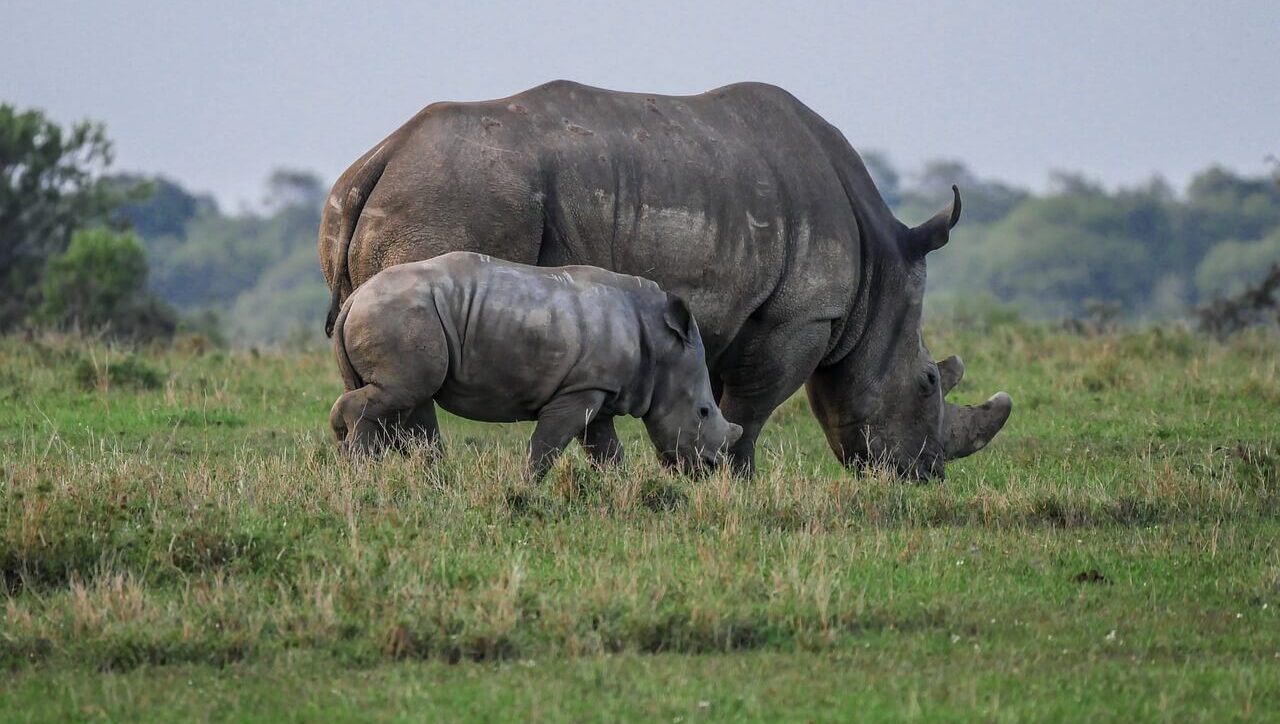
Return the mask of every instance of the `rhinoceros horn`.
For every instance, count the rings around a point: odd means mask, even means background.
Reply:
[[[964,457],[978,451],[991,441],[1002,427],[1011,413],[1012,401],[1007,393],[999,392],[980,406],[962,406],[945,403],[943,423],[944,427],[944,453],[946,460]],[[938,361],[941,391],[945,397],[962,379],[965,369],[963,362],[957,355]]]
[[[945,459],[957,459],[973,454],[987,445],[997,434],[1010,416],[1012,409],[1012,401],[1009,395],[1003,391],[997,393],[979,406],[963,406],[945,403],[943,423],[943,446]]]
[[[965,368],[963,362],[960,357],[954,355],[945,359],[938,361],[937,365],[939,370],[941,391],[943,396],[949,393],[961,380],[964,374]]]
[[[961,202],[958,186],[952,185],[953,200],[950,205],[922,224],[908,230],[905,240],[906,251],[910,256],[920,257],[945,245],[949,239],[949,232],[959,220],[961,211]]]

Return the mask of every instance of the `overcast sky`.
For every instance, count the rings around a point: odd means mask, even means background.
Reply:
[[[1240,2],[831,2],[551,2],[372,3],[368,2],[73,2],[0,0],[0,102],[43,108],[62,123],[87,117],[104,121],[117,146],[117,168],[164,174],[231,204],[259,198],[268,171],[283,166],[314,171],[329,179],[430,101],[497,98],[558,77],[621,90],[686,94],[741,80],[767,81],[787,88],[841,129],[856,148],[885,150],[897,167],[909,170],[928,158],[962,159],[978,173],[1040,188],[1051,169],[1077,170],[1111,185],[1140,181],[1158,172],[1177,184],[1214,161],[1247,173],[1264,173],[1267,154],[1280,154],[1280,1]]]

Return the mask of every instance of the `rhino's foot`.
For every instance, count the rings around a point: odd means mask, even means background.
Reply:
[[[732,451],[727,455],[727,460],[730,470],[734,477],[744,480],[748,480],[754,477],[756,470],[754,455],[754,450],[745,454],[737,454]]]
[[[433,401],[429,401],[399,416],[394,433],[394,442],[398,450],[403,454],[408,454],[416,450],[423,450],[429,458],[438,458],[444,449]]]
[[[587,453],[593,465],[599,468],[607,468],[619,466],[622,462],[624,457],[622,445],[617,436],[613,416],[596,416],[577,437]]]

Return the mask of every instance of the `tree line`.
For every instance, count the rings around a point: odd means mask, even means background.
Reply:
[[[250,344],[316,339],[329,301],[315,254],[315,240],[327,184],[312,173],[279,169],[266,180],[263,201],[256,209],[228,212],[213,199],[162,176],[113,173],[111,145],[103,126],[88,121],[62,127],[38,111],[0,105],[0,314],[0,332],[33,326],[76,327],[136,338],[165,337],[184,327]],[[982,307],[1029,319],[1075,318],[1104,303],[1132,322],[1190,317],[1192,309],[1260,282],[1280,257],[1280,173],[1245,176],[1217,166],[1203,170],[1180,190],[1159,179],[1112,191],[1080,174],[1054,173],[1046,193],[979,176],[960,161],[933,161],[912,174],[897,170],[883,153],[868,152],[863,157],[885,200],[908,225],[925,219],[949,201],[953,182],[961,187],[965,212],[950,244],[929,258],[930,312],[954,315]]]
[[[1248,177],[1214,166],[1195,174],[1184,189],[1177,190],[1158,177],[1140,185],[1110,191],[1081,174],[1053,173],[1047,193],[1035,194],[998,181],[979,178],[960,162],[932,162],[906,184],[881,155],[868,154],[868,165],[891,204],[907,223],[924,218],[949,200],[951,182],[960,185],[965,211],[949,245],[930,257],[929,282],[934,306],[986,299],[1031,319],[1076,318],[1098,303],[1112,305],[1130,321],[1156,321],[1189,316],[1192,310],[1219,297],[1237,294],[1263,278],[1271,265],[1280,261],[1280,173]]]

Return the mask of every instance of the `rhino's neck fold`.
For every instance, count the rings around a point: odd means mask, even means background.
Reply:
[[[895,335],[901,334],[911,303],[908,282],[910,274],[900,254],[891,246],[896,240],[875,220],[868,220],[859,212],[859,262],[856,271],[858,280],[848,315],[822,365],[827,368],[841,366],[864,373],[881,369],[890,354]]]
[[[877,189],[861,158],[838,131],[824,122],[816,126],[833,147],[843,151],[832,156],[833,168],[843,190],[857,227],[858,249],[857,268],[850,271],[858,280],[849,313],[833,336],[834,342],[822,362],[822,366],[840,365],[851,357],[855,365],[872,361],[867,358],[885,344],[876,341],[878,327],[886,317],[895,316],[888,308],[895,305],[886,295],[902,295],[902,281],[906,279],[906,265],[900,250],[900,240],[908,230],[895,216]]]
[[[648,316],[641,314],[637,325],[640,332],[639,348],[640,352],[630,378],[619,390],[613,403],[615,413],[623,414],[642,419],[648,414],[652,406],[655,384],[654,364],[657,357],[654,347],[653,331],[646,322]]]

